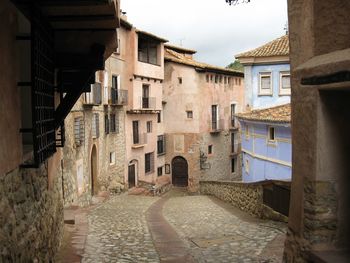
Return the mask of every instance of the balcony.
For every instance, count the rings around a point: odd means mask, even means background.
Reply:
[[[148,134],[146,133],[140,133],[142,134],[137,134],[135,135],[134,133],[132,140],[132,147],[133,149],[137,149],[143,147],[147,144],[148,138]]]
[[[241,151],[241,143],[236,142],[232,144],[231,143],[230,156],[233,157],[239,155]]]
[[[239,128],[239,124],[238,120],[234,117],[234,118],[229,120],[229,129],[232,131],[237,131]]]
[[[111,105],[118,106],[122,106],[127,105],[128,101],[128,90],[119,89],[111,88],[110,103]]]
[[[83,104],[87,106],[96,106],[101,104],[101,84],[99,83],[94,83],[96,84],[91,84],[91,91],[89,92],[84,93],[83,97],[84,99]]]
[[[212,120],[211,123],[211,128],[210,133],[218,133],[222,131],[223,129],[224,131],[224,119],[221,119],[217,120]]]
[[[155,110],[156,108],[156,98],[154,97],[140,97],[140,108],[143,109],[148,109]]]

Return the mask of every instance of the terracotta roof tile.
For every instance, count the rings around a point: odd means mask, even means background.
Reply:
[[[180,53],[182,52],[188,54],[194,54],[198,51],[192,49],[184,48],[182,47],[169,44],[165,44],[164,46],[169,49],[173,50],[177,52],[181,52]]]
[[[214,66],[209,64],[198,62],[194,60],[191,58],[187,57],[183,54],[177,52],[171,49],[167,48],[165,48],[165,52],[164,56],[165,60],[170,61],[181,64],[187,65],[206,70],[210,70],[223,72],[229,74],[235,74],[235,75],[239,74],[243,76],[243,72],[241,71],[234,70],[221,67]]]
[[[234,57],[238,58],[259,57],[283,56],[288,56],[289,54],[289,39],[288,35],[285,35],[272,41],[262,46],[252,50],[242,53],[239,54]]]
[[[290,123],[291,119],[291,104],[289,103],[287,104],[281,105],[269,108],[253,110],[249,112],[236,114],[236,117],[240,119],[246,120],[257,121],[275,122],[286,123]]]

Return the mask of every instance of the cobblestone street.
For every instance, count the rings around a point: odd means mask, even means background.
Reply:
[[[255,219],[223,202],[208,196],[191,196],[176,188],[161,198],[157,197],[137,196],[124,194],[116,196],[92,209],[88,214],[88,229],[84,252],[82,256],[82,262],[179,262],[281,262],[284,236],[286,228],[285,224],[271,221],[264,221]]]

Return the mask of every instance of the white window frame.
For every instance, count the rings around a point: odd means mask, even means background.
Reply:
[[[259,91],[258,95],[261,96],[272,96],[273,94],[273,90],[272,86],[273,84],[272,73],[270,72],[259,72]],[[262,78],[264,77],[270,77],[270,88],[268,89],[262,89],[261,83],[262,85]]]
[[[116,161],[116,153],[117,152],[113,151],[109,153],[109,164],[111,165],[115,165]]]
[[[268,132],[267,137],[268,143],[275,143],[276,141],[276,127],[272,126],[268,126]],[[273,139],[271,139],[271,131],[273,128]]]
[[[282,85],[283,81],[282,83],[282,78],[285,76],[289,76],[289,80],[290,78],[290,72],[288,71],[283,71],[285,72],[280,72],[279,90],[279,95],[282,96],[291,95],[291,81],[290,84],[289,88],[283,88]]]

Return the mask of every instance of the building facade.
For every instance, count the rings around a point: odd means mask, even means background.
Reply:
[[[250,111],[246,113],[238,114],[238,119],[241,125],[242,135],[242,180],[245,182],[253,182],[267,180],[291,180],[292,157],[291,154],[292,151],[290,121],[291,111],[290,104],[286,104],[281,106],[277,106],[270,108]]]
[[[89,88],[87,84],[95,82],[95,72],[103,68],[104,61],[116,47],[116,37],[115,28],[119,26],[119,1],[102,1],[98,4],[76,2],[62,8],[61,2],[40,1],[40,3],[4,0],[0,2],[0,30],[2,35],[0,39],[1,60],[0,89],[0,107],[2,114],[0,125],[2,132],[0,143],[0,262],[52,262],[60,244],[63,232],[62,159],[62,148],[64,141],[64,119],[82,92]],[[96,31],[96,26],[90,18],[100,16],[98,28],[105,31],[102,38],[101,31]],[[65,20],[58,23],[51,18],[64,15]],[[76,18],[85,17],[84,21]]]
[[[193,59],[193,54],[197,51],[167,45],[165,53],[165,75],[163,95],[164,105],[164,124],[167,148],[166,157],[166,173],[170,178],[173,185],[188,186],[189,191],[193,192],[198,190],[200,180],[232,180],[240,178],[240,164],[239,153],[240,149],[238,128],[238,124],[234,118],[234,113],[243,111],[244,89],[243,73],[198,62]]]
[[[290,97],[291,93],[290,84],[289,44],[288,35],[285,35],[262,46],[252,50],[236,55],[236,58],[244,65],[245,83],[245,103],[248,108],[252,109],[265,108],[283,104],[290,103]]]

